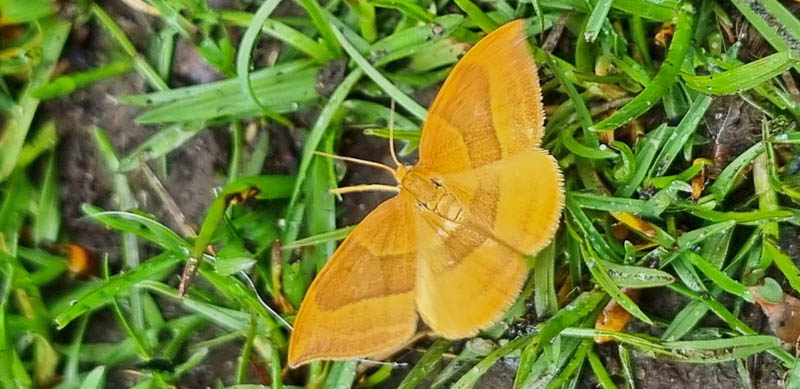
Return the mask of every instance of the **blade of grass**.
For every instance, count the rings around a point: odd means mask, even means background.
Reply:
[[[357,68],[352,71],[338,86],[329,99],[327,104],[320,113],[307,137],[305,143],[297,171],[297,176],[287,209],[287,213],[286,220],[291,221],[296,220],[299,211],[296,209],[311,160],[315,157],[314,153],[329,127],[332,120],[350,91],[363,74],[362,70]]]
[[[41,188],[37,206],[37,211],[33,226],[33,233],[34,241],[39,243],[44,242],[53,242],[57,239],[59,230],[61,217],[60,207],[60,198],[58,190],[57,168],[56,161],[58,161],[54,152],[49,155],[47,162],[44,181]]]
[[[435,15],[429,12],[419,5],[409,0],[376,0],[371,2],[378,7],[394,9],[411,18],[424,22],[429,22],[434,19]]]
[[[664,125],[662,125],[651,131],[639,142],[636,153],[636,168],[633,174],[629,180],[615,191],[615,195],[619,197],[629,197],[634,194],[645,178],[650,170],[656,156],[670,131],[674,130]]]
[[[743,335],[757,335],[757,332],[753,330],[740,320],[723,305],[715,299],[705,294],[700,294],[692,291],[682,286],[675,284],[670,284],[668,288],[691,299],[701,301],[718,317],[734,330]],[[794,357],[780,347],[771,347],[768,352],[779,359],[784,365],[789,366],[794,363]]]
[[[613,2],[612,0],[600,0],[595,2],[584,27],[583,39],[587,42],[594,42],[597,38],[604,23],[608,20],[607,16]]]
[[[795,24],[787,21],[793,17],[784,7],[781,11],[775,5],[779,4],[773,0],[760,1],[756,3],[749,0],[731,0],[731,2],[747,20],[776,51],[781,52],[786,51],[790,49],[794,50],[798,49],[796,40],[800,39],[800,31],[796,34],[791,42],[787,40],[787,36],[783,36],[779,31],[788,25]],[[778,13],[783,20],[779,23],[774,21],[769,13],[765,12],[764,5],[768,3],[772,11]],[[795,65],[795,70],[800,72],[800,66]]]
[[[582,244],[582,256],[593,277],[599,286],[607,293],[622,307],[627,311],[640,320],[648,324],[653,324],[653,322],[638,306],[633,300],[622,291],[609,275],[608,271],[603,265],[605,261],[600,260],[596,253],[586,244]]]
[[[764,242],[764,252],[768,255],[778,268],[786,277],[789,283],[795,291],[800,291],[800,271],[789,256],[787,255],[772,242],[768,240]]]
[[[236,71],[240,86],[242,90],[250,99],[255,105],[261,108],[263,114],[280,123],[287,125],[292,125],[289,121],[268,107],[260,101],[253,87],[250,75],[251,58],[255,45],[264,23],[269,17],[272,12],[279,4],[280,0],[267,0],[262,3],[246,30],[239,45],[236,60]]]
[[[317,244],[342,240],[356,227],[354,226],[347,226],[349,227],[344,227],[331,231],[318,234],[301,239],[296,240],[290,243],[281,246],[281,250],[289,250],[307,246],[315,245]]]
[[[120,305],[117,297],[112,297],[108,299],[111,306],[112,311],[118,324],[122,327],[123,332],[132,340],[136,348],[139,357],[145,361],[152,359],[152,352],[151,352],[147,341],[143,334],[131,325],[127,315],[123,311]],[[104,259],[102,275],[105,282],[108,282],[109,276],[108,261]],[[133,293],[138,292],[134,290]]]
[[[318,63],[324,63],[332,59],[333,56],[326,45],[319,43],[301,32],[286,24],[275,20],[268,19],[264,21],[261,32],[281,41],[306,54],[312,58]],[[238,11],[222,10],[219,14],[221,20],[240,27],[248,27],[251,23],[254,16],[250,13]]]
[[[343,361],[341,362],[336,362],[329,372],[324,385],[324,389],[346,389],[351,388],[355,379],[356,375],[357,362],[351,361]]]
[[[454,0],[455,4],[465,12],[469,18],[479,26],[484,32],[488,33],[496,29],[499,26],[481,10],[482,9],[470,0]]]
[[[131,63],[127,61],[116,61],[91,70],[75,73],[58,77],[34,91],[33,96],[41,100],[45,100],[67,95],[92,83],[108,78],[125,74],[131,69]]]
[[[105,387],[106,370],[106,366],[97,366],[89,372],[83,382],[78,389],[100,389]]]
[[[748,302],[752,303],[754,299],[748,288],[732,278],[717,268],[700,256],[693,252],[689,251],[685,255],[689,262],[709,278],[715,285],[732,294],[743,299]]]
[[[702,93],[718,95],[740,93],[753,88],[779,75],[786,70],[800,63],[800,58],[789,49],[722,72],[709,75],[700,76],[688,74],[681,75],[685,82],[686,86]]]
[[[710,97],[701,94],[692,104],[689,110],[678,125],[673,133],[669,136],[660,152],[656,158],[653,166],[648,175],[650,177],[655,177],[664,175],[672,164],[675,158],[681,151],[687,141],[689,141],[697,129],[699,122],[704,116],[712,101]]]
[[[665,60],[658,72],[649,85],[631,101],[611,116],[596,124],[592,127],[592,131],[610,131],[619,127],[650,110],[677,80],[680,67],[689,49],[693,32],[693,16],[694,10],[691,3],[683,3],[678,13],[675,31]]]
[[[339,30],[331,24],[332,31],[344,49],[351,58],[366,75],[371,79],[385,92],[401,106],[407,110],[421,121],[424,121],[427,115],[427,110],[418,104],[394,85],[364,58]]]
[[[561,333],[566,336],[590,337],[599,336],[608,336],[622,343],[628,344],[647,355],[662,359],[695,363],[718,363],[746,357],[772,348],[779,347],[781,341],[774,336],[758,335],[745,335],[729,338],[705,340],[663,342],[654,338],[611,331],[580,328],[567,328]]]
[[[678,0],[614,0],[612,6],[616,9],[623,11],[629,14],[637,15],[648,19],[666,22],[673,21],[678,13],[682,2]]]
[[[521,354],[520,363],[515,380],[516,386],[527,382],[536,362],[535,359],[541,350],[549,345],[560,334],[563,329],[574,325],[589,316],[606,298],[604,292],[597,290],[584,292],[562,309],[558,311],[549,319],[543,324],[538,334],[527,342]]]
[[[765,143],[759,142],[748,149],[735,158],[732,162],[727,165],[719,175],[716,180],[709,188],[710,191],[718,202],[722,202],[725,198],[732,190],[737,179],[748,166],[760,155],[765,151]]]
[[[441,362],[443,355],[449,348],[452,342],[447,339],[440,338],[433,342],[433,343],[423,355],[417,363],[411,370],[397,387],[399,389],[406,389],[417,388],[420,384]]]
[[[148,280],[140,282],[141,287],[173,299],[184,308],[190,311],[195,312],[224,329],[231,331],[245,331],[249,328],[250,316],[238,310],[225,308],[213,305],[207,302],[196,299],[189,295],[178,298],[177,290],[172,288],[165,284],[159,282]]]
[[[229,96],[239,96],[241,101],[245,98],[240,87],[238,79],[230,78],[223,80],[168,90],[160,90],[146,94],[136,95],[126,95],[118,97],[119,101],[128,104],[149,107],[185,101],[192,105],[196,105],[202,102],[229,98]],[[297,75],[305,70],[312,69],[312,73],[316,73],[320,69],[315,67],[313,61],[305,59],[287,61],[267,68],[256,70],[249,75],[256,88],[279,83],[282,74]]]
[[[616,285],[620,287],[635,288],[648,288],[668,285],[675,281],[674,277],[668,273],[660,270],[646,267],[623,265],[601,260],[603,266]]]
[[[174,232],[162,224],[148,217],[133,212],[113,211],[105,211],[100,208],[85,203],[81,208],[83,213],[99,222],[124,232],[130,232],[159,246],[166,249],[177,253],[181,252],[191,246],[186,241]]]
[[[578,126],[572,126],[565,130],[562,130],[559,137],[564,147],[575,155],[589,159],[604,159],[615,158],[619,156],[617,153],[610,149],[605,145],[599,145],[591,147],[581,143],[573,137],[574,133]]]
[[[499,360],[503,357],[521,348],[535,336],[534,333],[511,340],[503,346],[495,350],[488,355],[461,377],[450,389],[467,389],[472,388],[479,379]]]
[[[15,169],[24,169],[45,152],[54,148],[58,140],[58,135],[56,131],[55,123],[52,121],[48,121],[42,125],[28,142],[25,143],[18,156]]]
[[[325,13],[316,0],[296,0],[305,10],[308,14],[317,30],[320,34],[329,51],[333,54],[336,59],[343,55],[342,49],[337,42],[337,38],[334,33],[335,28],[330,25],[326,19]]]
[[[473,367],[478,362],[498,347],[493,342],[480,338],[474,338],[466,342],[462,351],[452,360],[446,366],[432,381],[431,385],[431,389],[441,389],[449,387],[449,384],[467,370]]]
[[[56,18],[49,18],[39,22],[44,38],[41,44],[41,60],[34,70],[18,97],[17,106],[6,119],[0,137],[0,182],[6,180],[16,165],[18,156],[22,148],[40,101],[33,93],[47,82],[57,63],[71,27],[69,23],[63,22]]]
[[[209,246],[216,230],[231,205],[238,204],[252,197],[264,198],[264,196],[273,196],[277,194],[286,193],[293,181],[288,176],[258,176],[240,178],[227,185],[212,203],[207,212],[200,230],[196,238],[185,264],[178,292],[183,295],[191,284],[196,273],[203,260],[203,254]]]
[[[534,299],[535,311],[538,318],[550,317],[558,311],[555,283],[554,279],[555,259],[555,242],[550,242],[552,243],[535,256],[534,277],[535,277],[534,288]]]
[[[603,365],[599,357],[593,350],[589,349],[587,353],[587,358],[594,373],[601,387],[605,389],[616,389],[616,385],[614,383],[605,367]]]
[[[110,36],[133,61],[133,65],[136,70],[153,89],[158,90],[168,90],[168,86],[155,69],[147,62],[145,58],[138,53],[135,47],[120,27],[102,7],[96,3],[92,3],[90,7],[91,12],[101,26],[107,31]]]
[[[129,291],[131,287],[145,280],[151,280],[164,277],[180,262],[181,257],[166,252],[143,263],[138,267],[122,274],[110,277],[108,281],[104,282],[61,312],[55,312],[55,322],[58,328],[63,328],[73,320],[84,314],[108,303],[109,299]]]
[[[9,339],[7,325],[8,297],[11,292],[14,276],[14,271],[12,266],[4,261],[6,275],[0,295],[0,382],[5,387],[11,388],[22,387],[31,387],[32,383],[31,379],[21,361],[14,345],[13,339]]]
[[[250,360],[253,346],[253,342],[256,335],[256,329],[257,329],[255,317],[251,317],[250,324],[244,346],[242,349],[241,353],[237,359],[237,365],[235,379],[236,384],[241,384],[245,383],[247,372],[247,368],[250,363]]]

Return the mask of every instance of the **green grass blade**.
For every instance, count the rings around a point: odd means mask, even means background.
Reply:
[[[41,44],[41,60],[32,73],[28,82],[20,93],[16,107],[6,119],[3,128],[0,132],[0,182],[5,181],[11,173],[17,163],[17,159],[22,148],[40,100],[34,96],[34,92],[44,85],[48,80],[58,61],[70,30],[70,24],[53,17],[39,22],[44,38]]]
[[[682,74],[686,86],[702,93],[720,95],[735,93],[741,93],[747,90],[754,88],[780,74],[786,70],[800,63],[799,54],[794,54],[789,49],[731,69],[720,73],[702,76],[687,74]]]
[[[488,33],[496,29],[499,26],[481,10],[481,8],[470,0],[454,0],[457,6],[463,10],[467,14],[469,19],[476,23],[484,32]]]
[[[58,188],[56,157],[56,153],[51,153],[47,161],[44,181],[41,188],[37,206],[37,210],[33,225],[33,236],[35,242],[53,242],[57,239],[61,221],[60,198]]]
[[[700,256],[693,252],[689,251],[685,256],[693,266],[697,268],[717,286],[730,293],[744,299],[744,300],[752,303],[754,298],[748,289],[742,284],[727,275]]]
[[[795,33],[793,42],[788,42],[786,38],[780,31],[792,17],[790,13],[784,9],[780,10],[776,5],[780,7],[776,1],[772,0],[759,1],[755,3],[750,0],[731,0],[731,2],[747,20],[776,51],[783,52],[790,49],[797,50],[797,40],[800,40],[800,33],[796,29],[792,29]],[[783,20],[779,25],[772,24],[763,17],[770,14],[761,15],[764,11],[764,4],[768,4],[773,11],[780,15]],[[795,65],[795,70],[800,71],[800,66]],[[795,25],[796,19],[795,22],[788,22],[789,26]]]
[[[646,217],[659,217],[658,213],[649,212],[648,201],[635,199],[623,198],[606,196],[590,193],[572,192],[568,192],[567,196],[578,204],[581,208],[585,208],[610,212],[629,212],[639,214]]]
[[[596,124],[592,127],[592,131],[608,131],[613,130],[638,117],[652,108],[677,80],[681,64],[689,50],[693,31],[693,17],[694,9],[690,3],[684,3],[679,11],[674,35],[668,51],[667,56],[659,71],[648,86],[632,100],[611,116]]]
[[[109,299],[129,291],[131,287],[145,280],[152,280],[165,277],[181,261],[181,257],[169,253],[160,255],[145,262],[138,267],[122,274],[113,276],[95,288],[88,294],[79,299],[62,311],[55,313],[55,323],[59,328],[63,328],[73,320],[84,314],[107,304]]]
[[[114,211],[105,211],[99,208],[89,204],[84,204],[81,208],[83,213],[101,223],[124,232],[129,232],[173,252],[180,252],[186,249],[189,245],[186,241],[174,232],[162,224],[146,216],[134,212]]]
[[[771,241],[765,241],[764,246],[765,252],[769,255],[776,266],[786,277],[789,283],[795,291],[800,291],[800,271],[792,260],[792,259],[781,250]]]
[[[667,139],[659,154],[656,158],[653,166],[648,176],[653,177],[665,174],[677,156],[682,150],[685,144],[697,130],[698,125],[713,100],[709,97],[701,94],[692,104],[689,110],[678,125],[675,130]]]
[[[341,106],[344,100],[357,81],[360,79],[363,73],[361,69],[355,69],[341,82],[331,96],[326,105],[320,113],[315,123],[307,137],[305,143],[297,172],[297,178],[290,199],[288,208],[287,220],[294,220],[297,213],[295,207],[299,199],[302,186],[304,181],[312,159],[315,157],[314,153],[326,132],[334,116]]]
[[[751,165],[755,159],[765,151],[765,143],[759,142],[748,149],[735,158],[732,162],[727,165],[719,175],[716,180],[709,188],[709,192],[713,194],[715,198],[718,202],[722,202],[732,190],[737,180],[749,165]]]
[[[534,275],[535,279],[534,286],[534,299],[535,311],[538,318],[550,317],[558,311],[555,282],[554,283],[555,255],[556,246],[554,241],[535,256]]]
[[[331,26],[326,19],[324,11],[316,0],[296,0],[303,7],[310,17],[314,25],[322,37],[324,42],[327,46],[329,51],[334,54],[334,57],[341,57],[343,54],[341,48],[337,42],[337,38],[334,33],[335,27]]]
[[[616,389],[616,386],[610,376],[609,373],[603,365],[598,355],[593,351],[590,348],[587,353],[587,358],[594,373],[601,387],[605,389]]]
[[[262,32],[295,48],[309,56],[319,63],[324,63],[332,59],[333,56],[326,46],[319,43],[301,32],[286,24],[278,21],[269,19],[264,21],[262,28]],[[244,27],[249,26],[253,18],[252,14],[245,12],[224,10],[220,12],[220,18],[225,21],[237,26]]]
[[[573,126],[568,129],[560,131],[560,139],[562,143],[569,151],[578,156],[589,159],[610,159],[618,157],[619,155],[605,145],[599,145],[592,147],[583,144],[573,137],[575,131],[578,127]]]
[[[279,4],[280,0],[266,0],[261,5],[247,28],[239,46],[236,59],[236,71],[242,91],[246,94],[255,105],[260,107],[265,115],[277,121],[286,125],[290,125],[290,122],[285,118],[279,115],[260,101],[253,87],[250,75],[250,70],[251,58],[255,45],[256,41],[264,23],[269,17],[272,12]]]
[[[407,110],[421,121],[424,121],[427,116],[427,110],[418,104],[412,99],[393,84],[365,59],[338,29],[332,26],[334,34],[347,53],[363,72],[369,77],[384,91],[401,106]]]
[[[58,77],[33,92],[34,97],[45,100],[67,95],[92,83],[111,77],[117,76],[127,73],[131,67],[131,63],[127,61],[116,61],[94,69]]]
[[[347,227],[343,227],[335,230],[314,235],[301,239],[296,240],[290,243],[281,246],[281,249],[286,250],[296,249],[297,248],[314,245],[327,242],[333,242],[343,240],[356,226],[349,226]]]
[[[165,81],[160,77],[158,73],[137,51],[134,45],[126,35],[122,29],[114,20],[100,5],[93,3],[90,7],[92,14],[115,42],[122,48],[123,52],[130,57],[137,72],[147,81],[150,86],[156,90],[167,90],[169,88]]]
[[[636,288],[646,288],[664,286],[668,285],[674,282],[675,278],[669,273],[656,269],[646,267],[622,265],[606,261],[602,261],[602,265],[616,285],[621,287]]]
[[[674,20],[682,1],[676,0],[614,0],[612,6],[616,9],[645,18],[658,21],[668,22]]]
[[[584,261],[598,285],[616,301],[623,308],[637,318],[648,324],[653,324],[653,322],[638,306],[631,298],[624,293],[609,275],[608,271],[604,266],[605,261],[600,260],[590,247],[585,244],[582,247],[582,254]]]
[[[670,132],[675,130],[664,125],[661,125],[647,134],[640,142],[636,154],[636,168],[633,174],[629,180],[615,191],[615,195],[619,197],[628,197],[634,194],[652,168],[651,167],[656,156]]]
[[[593,7],[585,26],[584,29],[583,37],[586,42],[594,42],[597,38],[604,23],[608,20],[607,17],[608,13],[612,6],[613,0],[599,0],[594,3]]]
[[[452,342],[447,339],[440,338],[433,342],[433,343],[423,355],[414,367],[409,372],[401,383],[396,387],[399,389],[406,389],[417,388],[422,381],[440,364],[444,353],[448,350]]]
[[[105,387],[106,370],[105,366],[98,366],[93,369],[89,373],[84,380],[78,389],[101,389]]]
[[[351,388],[356,376],[356,372],[357,362],[352,361],[335,362],[326,379],[324,387],[326,389],[347,389]]]
[[[505,356],[523,347],[535,335],[526,335],[510,341],[503,346],[493,351],[461,377],[456,383],[451,386],[451,389],[471,389],[479,379],[483,375],[498,361]]]

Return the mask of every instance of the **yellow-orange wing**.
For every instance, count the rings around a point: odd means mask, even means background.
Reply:
[[[440,173],[461,171],[482,166],[522,151],[538,147],[544,132],[544,115],[536,66],[532,59],[524,30],[524,21],[518,20],[502,26],[478,42],[457,64],[445,82],[429,110],[429,114],[422,131],[419,167]]]
[[[414,169],[415,173],[440,185],[461,207],[460,220],[450,222],[434,212],[422,211],[417,220],[418,241],[417,306],[424,321],[436,332],[450,338],[470,336],[494,323],[515,300],[527,275],[524,256],[536,253],[551,241],[559,222],[564,197],[561,173],[555,160],[540,145],[544,129],[544,117],[535,65],[527,46],[522,21],[516,21],[503,26],[482,40],[456,65],[431,108],[420,142],[420,162]]]
[[[494,239],[476,226],[449,223],[432,213],[423,213],[417,217],[417,228],[419,235],[429,237],[418,241],[419,259],[417,271],[417,308],[425,323],[438,334],[451,339],[472,336],[496,322],[513,302],[520,291],[527,275],[525,260],[521,254]]]
[[[455,223],[446,220],[433,212],[421,212],[417,218],[418,250],[417,289],[417,307],[423,320],[437,333],[450,338],[471,336],[496,322],[517,297],[527,276],[527,269],[524,255],[537,253],[551,241],[557,228],[563,204],[563,193],[561,175],[553,158],[542,150],[536,149],[511,156],[480,168],[438,177],[438,181],[456,198],[463,208],[463,221]]]
[[[312,283],[295,320],[288,353],[289,365],[293,367],[316,360],[331,360],[373,356],[396,350],[408,341],[416,331],[417,317],[414,300],[416,260],[416,238],[412,199],[404,192],[383,203],[368,215],[347,237]]]
[[[492,237],[523,254],[530,255],[535,254],[550,242],[558,226],[564,201],[564,192],[561,172],[555,159],[545,151],[538,148],[516,154],[476,169],[443,175],[438,178],[447,191],[455,196],[464,208],[466,218],[484,230],[489,232]]]

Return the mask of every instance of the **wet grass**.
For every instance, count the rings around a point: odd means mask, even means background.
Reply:
[[[606,388],[632,386],[634,356],[689,363],[737,362],[742,386],[751,385],[745,362],[752,355],[770,352],[789,373],[787,386],[800,381],[796,359],[769,330],[751,328],[742,318],[742,307],[755,301],[750,286],[765,284],[763,293],[800,293],[799,261],[781,248],[783,226],[800,226],[798,178],[800,99],[795,85],[800,67],[800,20],[776,0],[695,1],[647,0],[470,1],[384,0],[300,0],[288,7],[278,0],[241,4],[235,9],[212,9],[203,1],[127,1],[134,11],[160,21],[145,56],[101,4],[64,5],[38,0],[6,2],[0,10],[5,24],[0,62],[0,109],[5,117],[0,138],[0,378],[3,387],[101,388],[111,372],[126,371],[137,388],[177,386],[215,350],[233,345],[240,353],[233,376],[216,378],[216,387],[370,387],[392,382],[400,387],[471,388],[503,357],[516,361],[516,387],[575,387],[586,379]],[[545,144],[563,168],[568,192],[564,220],[554,243],[530,261],[531,276],[519,300],[496,326],[467,341],[431,340],[416,345],[422,354],[406,369],[394,364],[358,366],[354,361],[315,363],[296,372],[285,368],[288,328],[311,280],[353,226],[338,225],[339,203],[329,190],[337,187],[345,167],[314,152],[337,153],[343,133],[356,130],[385,139],[392,115],[405,155],[415,150],[427,111],[415,93],[438,85],[467,47],[500,25],[515,18],[527,18],[533,54],[540,65],[548,117]],[[119,155],[102,128],[91,129],[94,147],[112,184],[114,209],[83,205],[84,216],[119,235],[118,263],[86,264],[62,225],[55,126],[37,113],[38,104],[126,72],[136,72],[151,90],[147,94],[114,96],[121,104],[142,107],[138,120],[159,130],[127,155]],[[174,231],[141,208],[129,178],[139,172],[155,183],[169,167],[165,157],[208,127],[230,129],[231,159],[199,230],[184,222]],[[735,94],[759,111],[757,140],[723,162],[711,156],[729,143],[710,131],[709,122],[727,120],[708,113],[720,95]],[[54,74],[71,28],[87,22],[98,27],[115,46],[109,63],[94,69]],[[190,43],[225,79],[187,87],[169,88],[176,39]],[[273,147],[267,128],[293,128],[303,141],[292,174],[276,174],[263,169]],[[675,317],[661,317],[655,307],[641,304],[632,289],[664,288],[688,300]],[[632,316],[651,334],[597,327],[596,320],[608,304],[620,306],[624,323]],[[108,344],[87,340],[87,326],[103,312],[110,313],[121,339]],[[617,343],[620,369],[609,370],[593,338],[606,337]],[[742,26],[766,44],[761,58],[746,60]],[[164,313],[166,302],[182,307],[179,315]],[[183,268],[186,295],[180,298],[178,278]],[[716,316],[719,327],[706,327],[704,317]],[[340,77],[327,75],[344,60]],[[307,125],[299,118],[310,111],[315,119]],[[173,202],[164,190],[156,195]]]

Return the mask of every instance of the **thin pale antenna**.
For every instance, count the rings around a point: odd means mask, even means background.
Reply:
[[[362,184],[356,185],[343,187],[332,189],[328,192],[339,195],[349,193],[363,192],[370,191],[380,191],[398,193],[400,190],[400,188],[396,186],[379,184]]]
[[[394,123],[395,105],[395,101],[396,100],[392,99],[390,105],[389,131],[389,135],[390,153],[392,158],[394,162],[398,168],[402,165],[398,159],[395,152],[394,143]]]
[[[315,154],[326,157],[338,160],[374,167],[386,170],[390,172],[394,176],[396,171],[390,167],[386,165],[371,161],[364,160],[356,158],[340,156],[323,152],[318,151],[314,151]]]

